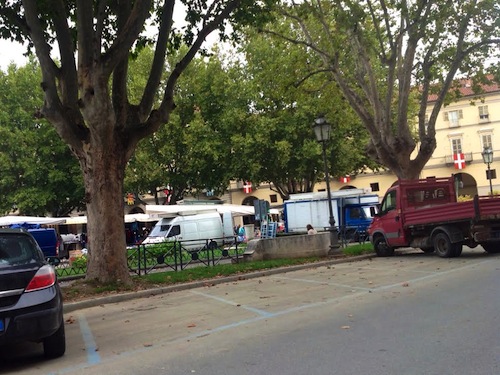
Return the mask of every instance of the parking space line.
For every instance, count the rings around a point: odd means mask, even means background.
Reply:
[[[85,345],[85,349],[87,354],[87,360],[88,364],[96,364],[100,363],[101,359],[99,354],[97,350],[97,346],[94,339],[92,332],[84,315],[80,313],[78,314],[78,318],[80,329],[83,339]]]
[[[193,294],[200,295],[204,297],[213,299],[233,306],[237,306],[244,309],[252,312],[264,317],[271,317],[275,314],[273,314],[264,310],[259,309],[244,305],[235,302],[216,296],[201,292],[197,291],[189,291]]]
[[[348,285],[338,283],[334,283],[322,281],[312,280],[309,279],[295,278],[280,276],[272,276],[272,278],[279,279],[281,279],[293,281],[298,281],[308,283],[318,284],[328,286],[335,286],[349,289],[354,290],[369,291],[373,291],[374,289],[375,288],[356,287]]]

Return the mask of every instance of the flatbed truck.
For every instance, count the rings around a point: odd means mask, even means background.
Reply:
[[[461,255],[463,244],[472,248],[481,245],[487,253],[500,253],[500,195],[480,196],[476,195],[472,200],[458,202],[456,194],[454,176],[442,178],[430,178],[415,180],[401,180],[387,191],[381,203],[380,209],[374,218],[368,229],[370,239],[378,256],[392,256],[396,248],[409,247],[418,248],[427,253],[435,252],[440,257],[456,257]]]

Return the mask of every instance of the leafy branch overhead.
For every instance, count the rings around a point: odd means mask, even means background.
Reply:
[[[500,10],[496,1],[455,0],[429,0],[388,2],[384,0],[370,0],[359,2],[305,0],[300,2],[289,2],[281,8],[280,15],[291,23],[291,27],[285,31],[275,28],[276,22],[267,26],[267,32],[303,46],[314,52],[317,58],[311,61],[310,75],[316,72],[327,72],[340,88],[344,96],[369,132],[371,140],[367,150],[370,156],[402,178],[416,178],[436,148],[435,133],[435,124],[438,113],[447,100],[456,75],[484,76],[484,60],[498,55]],[[429,102],[430,93],[434,95],[433,103]]]

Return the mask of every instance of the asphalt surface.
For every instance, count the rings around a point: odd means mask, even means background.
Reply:
[[[310,263],[292,266],[283,267],[224,277],[220,277],[211,279],[206,279],[194,282],[180,284],[137,291],[90,298],[75,302],[69,302],[64,304],[64,312],[65,314],[86,308],[132,300],[138,298],[143,298],[180,291],[193,289],[202,287],[208,284],[215,285],[242,280],[246,280],[250,279],[307,269],[321,267],[330,265],[339,264],[372,258],[376,254],[369,254],[357,256],[336,258]]]
[[[49,361],[45,360],[39,344],[8,346],[0,352],[0,373],[31,375],[77,374],[138,375],[158,374],[179,375],[194,373],[206,375],[305,375],[369,375],[491,375],[500,373],[499,338],[498,334],[500,302],[500,255],[487,254],[481,249],[465,249],[461,257],[444,259],[417,251],[401,253],[389,258],[368,257],[334,260],[196,283],[185,284],[158,290],[111,296],[67,305],[74,311],[65,314],[67,350],[63,357]]]

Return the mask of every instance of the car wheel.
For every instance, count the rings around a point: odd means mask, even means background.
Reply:
[[[393,256],[394,254],[394,249],[388,246],[386,241],[384,237],[383,236],[379,236],[375,238],[374,243],[374,248],[377,255],[377,256],[382,257],[386,257]]]
[[[54,358],[61,357],[65,352],[66,347],[64,321],[63,321],[58,329],[55,333],[48,337],[43,340],[43,344],[44,354],[46,358]]]

